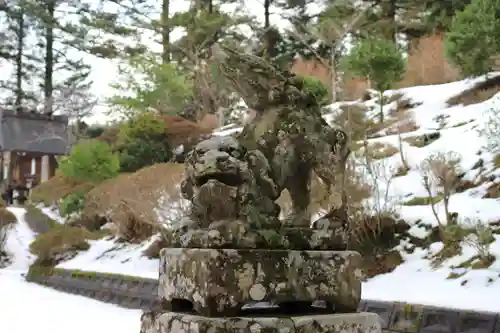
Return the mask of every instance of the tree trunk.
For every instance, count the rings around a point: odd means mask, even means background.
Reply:
[[[386,38],[393,41],[395,44],[396,42],[396,12],[397,8],[396,4],[396,0],[389,0],[385,2],[384,1],[383,7],[384,15],[388,23],[387,29],[384,29],[386,33]]]
[[[380,104],[379,119],[380,124],[383,124],[384,120],[383,105],[384,107],[383,92],[379,92],[380,96],[379,99],[380,97],[379,106]]]
[[[336,49],[335,45],[332,45],[331,52],[331,61],[330,59],[331,65],[331,71],[330,69],[331,75],[331,102],[333,103],[337,101],[337,80],[336,59]]]
[[[266,29],[270,27],[270,9],[271,1],[273,0],[265,0],[264,3],[264,24],[264,28],[266,28]]]
[[[21,7],[19,14],[18,20],[17,21],[18,25],[17,36],[17,48],[15,60],[16,66],[16,80],[15,103],[15,112],[19,112],[22,111],[22,106],[24,94],[22,85],[23,81],[23,64],[24,42],[25,33],[24,28],[25,28],[24,21],[24,11]]]
[[[52,99],[53,91],[53,76],[54,58],[53,54],[54,34],[53,36],[54,28],[54,24],[55,0],[47,1],[47,13],[45,37],[46,38],[45,59],[44,91],[44,113],[51,113],[53,110],[53,103]]]
[[[170,0],[163,0],[162,7],[162,45],[163,49],[162,52],[162,60],[164,64],[170,63],[170,28],[168,23],[169,19],[169,10]]]

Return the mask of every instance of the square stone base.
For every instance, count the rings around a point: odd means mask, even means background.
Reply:
[[[140,333],[381,333],[381,326],[379,316],[374,313],[361,313],[339,314],[298,316],[262,317],[244,317],[222,318],[213,318],[169,312],[165,313],[156,313],[151,312],[144,313],[141,319],[141,329]]]
[[[360,268],[362,259],[359,253],[352,251],[314,251],[243,249],[198,249],[166,248],[161,250],[160,261],[159,295],[165,310],[176,312],[195,311],[200,315],[215,317],[228,316],[237,316],[242,307],[253,302],[267,302],[285,306],[286,303],[311,303],[315,301],[325,301],[328,307],[337,312],[347,313],[356,312],[361,298],[361,272]]]

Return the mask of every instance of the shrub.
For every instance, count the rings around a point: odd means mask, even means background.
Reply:
[[[15,215],[10,211],[4,207],[1,207],[0,210],[0,227],[1,227],[16,223],[17,221],[17,219]]]
[[[404,261],[399,252],[391,250],[396,246],[399,245],[401,238],[406,234],[409,227],[404,221],[395,219],[392,215],[379,214],[371,215],[367,210],[360,210],[350,217],[349,232],[349,249],[357,251],[364,256],[363,268],[367,277],[372,277],[379,274],[389,273]]]
[[[398,81],[402,78],[405,68],[405,61],[401,52],[398,48],[396,44],[389,40],[377,38],[367,38],[355,45],[353,49],[343,60],[342,66],[347,72],[364,77],[370,80],[374,89],[380,92],[380,123],[384,123],[384,116],[382,111],[383,101],[383,92],[389,89]]]
[[[110,146],[103,142],[98,140],[88,140],[80,143],[73,147],[70,155],[62,159],[59,163],[59,169],[63,175],[77,182],[86,183],[99,183],[107,179],[115,177],[118,173],[120,166],[118,156],[113,153]]]
[[[496,168],[500,167],[500,109],[496,106],[494,106],[484,112],[486,119],[482,125],[478,130],[478,134],[479,134],[486,139],[486,144],[484,148],[495,155],[494,164]]]
[[[79,212],[83,210],[84,206],[84,200],[85,192],[77,192],[71,194],[64,198],[59,206],[59,211],[61,216],[65,217],[70,215],[73,213]]]
[[[490,247],[495,240],[492,228],[486,223],[476,218],[474,219],[465,219],[462,223],[464,227],[468,229],[471,232],[463,237],[462,242],[466,244],[475,249],[480,260],[486,263],[489,262],[492,256]]]
[[[0,210],[0,259],[1,259],[4,245],[6,238],[7,234],[7,230],[8,230],[10,226],[17,222],[17,219],[15,215],[4,207],[1,207]],[[1,260],[0,261],[1,264]]]
[[[171,214],[172,207],[159,207],[159,201],[160,197],[173,198],[180,198],[179,185],[184,175],[184,165],[176,163],[163,163],[143,168],[133,174],[120,174],[117,178],[101,183],[85,195],[85,207],[83,213],[83,218],[87,218],[89,222],[93,220],[97,223],[104,218],[115,225],[118,236],[129,241],[135,242],[144,240],[153,235],[158,224],[158,215],[157,210],[161,208],[166,213]]]
[[[83,251],[88,250],[90,246],[88,240],[96,239],[100,238],[103,234],[93,233],[83,228],[73,227],[64,225],[60,225],[45,233],[39,234],[30,245],[30,251],[37,256],[37,264],[47,266],[53,266],[60,262],[60,261],[70,259],[79,251]]]
[[[441,137],[441,136],[440,132],[432,132],[434,133],[430,133],[417,136],[408,137],[402,140],[408,143],[410,145],[415,147],[420,148],[424,147],[432,143]]]
[[[96,184],[86,183],[79,183],[63,175],[59,170],[55,176],[44,182],[39,184],[32,189],[30,195],[30,200],[35,203],[42,203],[46,206],[50,206],[58,203],[63,198],[74,192],[84,191],[85,192],[91,189]]]
[[[495,95],[500,91],[500,76],[495,76],[479,83],[468,89],[463,91],[459,94],[448,99],[446,103],[450,106],[461,105],[467,106],[468,105],[481,103],[491,98]],[[468,123],[470,122],[463,122],[463,126]],[[454,127],[460,127],[457,123]]]
[[[492,70],[493,62],[492,57],[500,52],[500,18],[498,15],[498,8],[500,8],[500,0],[473,0],[470,4],[465,7],[463,11],[457,12],[449,31],[446,35],[445,45],[447,55],[451,61],[461,68],[463,74],[470,76],[474,76],[484,74]]]
[[[445,214],[446,225],[456,224],[456,220],[453,215],[449,210],[449,202],[451,195],[455,193],[461,177],[460,165],[461,159],[460,155],[452,151],[445,153],[436,153],[431,155],[423,161],[419,167],[419,171],[422,178],[422,183],[429,197],[434,197],[438,192],[442,198]],[[437,223],[442,227],[443,224],[439,217],[435,202],[431,201],[430,203],[432,211]]]
[[[354,142],[364,139],[367,134],[370,130],[373,125],[374,124],[365,118],[366,114],[368,110],[364,104],[358,103],[360,104],[348,104],[340,105],[340,111],[332,121],[333,123],[337,125],[341,128],[346,129],[349,133],[351,137],[351,141]]]
[[[316,100],[318,104],[323,105],[327,104],[328,100],[329,91],[328,90],[328,86],[326,85],[318,79],[310,76],[302,76],[301,78],[303,82],[303,88],[306,92],[315,96]]]
[[[165,122],[161,119],[156,117],[150,113],[143,113],[131,119],[121,126],[119,136],[118,151],[120,155],[121,172],[133,172],[146,166],[169,161],[172,155],[171,150],[166,133]]]
[[[398,148],[386,143],[380,142],[375,142],[367,146],[368,150],[364,152],[366,153],[365,154],[372,158],[377,160],[380,159],[387,158],[394,155],[399,152]]]

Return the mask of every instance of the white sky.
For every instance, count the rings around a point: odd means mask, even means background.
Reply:
[[[100,105],[96,108],[94,116],[86,120],[91,123],[104,122],[110,118],[104,115],[107,108],[104,101],[113,94],[113,90],[108,86],[118,78],[118,62],[115,60],[104,60],[90,55],[86,55],[76,51],[68,51],[68,57],[77,59],[83,58],[85,62],[91,66],[92,72],[90,79],[94,81],[92,91],[101,101]],[[243,0],[243,8],[233,5],[223,5],[223,11],[231,13],[237,12],[256,17],[257,20],[262,23],[264,18],[264,13],[263,0]],[[279,28],[284,29],[290,26],[289,22],[282,17],[283,13],[275,8],[271,8],[271,22]],[[170,11],[171,15],[188,10],[190,4],[190,0],[174,0],[171,4]],[[0,67],[5,78],[12,73],[13,68],[10,64],[0,63]],[[159,51],[159,44],[155,43],[149,38],[143,36],[147,45],[149,45],[154,51]],[[172,41],[178,38],[183,34],[178,30],[173,30],[171,37]],[[312,11],[317,11],[320,5],[316,4],[307,10]],[[63,77],[60,72],[54,75],[55,80],[61,80]],[[158,8],[156,17],[159,17],[160,10],[158,2],[154,2]],[[99,2],[95,0],[97,6]]]

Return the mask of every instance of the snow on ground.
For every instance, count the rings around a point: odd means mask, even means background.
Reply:
[[[403,143],[403,150],[408,162],[412,168],[406,176],[394,178],[389,189],[389,202],[403,202],[417,196],[427,196],[421,182],[421,177],[416,168],[422,161],[433,153],[454,151],[461,156],[461,168],[466,174],[464,178],[472,181],[477,178],[479,172],[484,176],[499,174],[499,170],[493,170],[493,156],[482,149],[485,143],[476,130],[483,125],[486,110],[500,105],[500,93],[489,100],[481,103],[465,106],[460,105],[448,107],[446,101],[472,86],[484,78],[479,78],[440,85],[416,87],[386,92],[387,97],[393,94],[402,94],[418,105],[410,111],[419,129],[413,132],[402,134],[403,138],[439,131],[441,136],[438,140],[424,147],[419,148]],[[380,275],[364,283],[363,288],[363,299],[401,301],[439,306],[488,311],[500,311],[500,303],[497,298],[500,293],[500,239],[498,235],[491,247],[491,252],[499,258],[493,265],[486,269],[456,268],[459,264],[473,257],[476,253],[474,249],[464,246],[462,255],[447,260],[437,269],[432,267],[428,258],[442,249],[442,243],[433,243],[429,250],[416,249],[412,254],[402,253],[405,261],[391,273]],[[57,267],[133,275],[152,278],[158,278],[158,260],[149,260],[141,254],[153,240],[138,245],[122,244],[116,243],[114,239],[90,241],[91,245],[89,250],[81,253],[71,260],[62,263]],[[500,220],[500,199],[482,199],[487,188],[494,183],[488,181],[476,187],[452,196],[450,202],[450,211],[458,212],[460,217],[478,218],[482,223],[492,222]],[[436,225],[430,206],[401,206],[398,213],[412,226],[409,232],[418,237],[424,237],[427,232],[416,222],[420,220],[428,225]],[[379,161],[381,169],[392,173],[402,164],[398,153],[391,157]],[[397,146],[398,139],[397,135],[389,135],[370,140],[370,142],[383,142]],[[228,135],[238,131],[238,127],[226,127],[215,133],[217,135]],[[481,158],[485,161],[482,169],[472,170],[472,166]],[[396,105],[392,103],[383,108],[387,113]],[[371,100],[364,103],[375,108],[377,101]],[[450,273],[462,275],[455,279],[447,279]],[[445,216],[442,205],[438,204],[440,217]],[[332,117],[326,114],[327,121]],[[397,248],[402,249],[403,243]],[[335,110],[335,104],[330,109]]]
[[[82,252],[70,260],[61,263],[55,267],[69,269],[77,269],[90,271],[114,273],[155,279],[158,278],[159,259],[149,259],[141,254],[151,243],[154,239],[138,245],[134,245],[123,243],[118,243],[113,239],[103,239],[95,241],[89,241],[91,246],[88,251]]]
[[[494,156],[484,151],[485,141],[478,132],[487,118],[487,110],[500,107],[500,92],[487,101],[466,106],[460,105],[448,107],[446,101],[472,86],[485,78],[480,78],[439,85],[407,88],[387,93],[402,93],[404,97],[421,104],[412,110],[413,118],[419,127],[418,131],[402,134],[404,138],[440,130],[440,139],[419,149],[403,142],[403,151],[411,169],[406,176],[394,178],[389,191],[389,200],[393,202],[403,202],[415,197],[427,197],[428,195],[422,184],[422,177],[416,169],[424,159],[437,152],[454,152],[461,157],[460,169],[467,174],[463,178],[472,181],[480,175],[486,176],[495,173],[492,160]],[[363,284],[363,299],[402,301],[440,306],[489,311],[500,311],[500,304],[494,295],[500,294],[500,238],[496,235],[496,240],[491,246],[491,253],[499,259],[487,269],[477,269],[455,268],[478,253],[473,249],[464,245],[462,255],[446,260],[437,270],[432,267],[428,258],[443,248],[441,243],[432,244],[430,250],[417,249],[413,254],[403,254],[405,262],[398,267],[391,273],[378,276]],[[483,199],[486,189],[494,183],[488,181],[476,187],[451,196],[449,206],[450,212],[457,212],[461,219],[471,218],[480,223],[500,221],[500,199]],[[401,217],[411,224],[420,220],[428,225],[437,225],[430,206],[399,206],[398,210]],[[394,173],[397,167],[402,166],[401,155],[397,154],[378,162],[386,172]],[[370,140],[370,143],[377,142],[389,143],[397,147],[398,139],[397,134]],[[414,224],[409,231],[415,236],[420,237],[425,236],[426,231]],[[437,204],[439,216],[443,222],[445,216],[443,202]],[[480,159],[484,160],[484,168],[471,169]],[[455,279],[447,279],[450,273],[463,275]],[[440,123],[439,118],[446,120]]]
[[[413,254],[405,255],[405,262],[399,266],[391,273],[378,276],[363,284],[363,299],[387,301],[397,301],[443,307],[490,312],[500,312],[500,303],[497,298],[500,293],[500,264],[499,259],[488,269],[471,270],[460,279],[447,279],[450,270],[446,266],[433,270],[425,258],[427,252],[422,250],[416,250]],[[464,248],[464,254],[453,258],[448,264],[459,264],[477,253],[468,248]],[[494,254],[500,255],[500,237],[496,236],[496,240],[491,249]],[[438,251],[442,245],[437,243],[432,246],[434,253]]]
[[[21,208],[9,207],[8,209],[16,215],[18,221],[8,232],[6,243],[6,249],[12,256],[13,263],[6,268],[0,270],[0,313],[2,314],[0,322],[0,332],[19,333],[37,332],[42,333],[68,333],[111,332],[134,333],[139,332],[141,310],[128,310],[80,296],[71,295],[24,281],[24,276],[34,259],[27,248],[35,236],[24,220],[25,209]]]
[[[65,219],[59,215],[58,208],[55,206],[46,207],[41,204],[38,207],[44,214],[56,222],[60,224],[64,224],[65,223]]]
[[[7,269],[0,270],[0,313],[2,314],[0,322],[0,332],[11,333],[27,333],[31,332],[46,333],[78,333],[103,332],[136,333],[140,331],[140,310],[130,310],[107,304],[81,296],[71,295],[25,281],[18,271]]]
[[[18,222],[12,226],[10,228],[7,233],[5,249],[10,256],[12,256],[12,265],[8,266],[10,270],[15,270],[26,271],[34,260],[34,256],[29,251],[29,245],[34,239],[35,235],[28,226],[24,219],[25,210],[24,208],[11,207],[7,208],[16,216]]]

